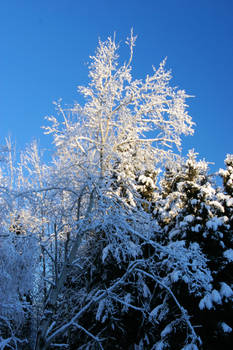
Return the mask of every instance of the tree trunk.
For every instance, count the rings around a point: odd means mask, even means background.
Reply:
[[[44,312],[38,329],[36,341],[35,350],[47,350],[50,344],[46,341],[47,335],[48,330],[51,323],[52,318],[56,311],[56,304],[58,296],[63,287],[66,280],[69,269],[76,257],[77,252],[81,242],[81,235],[85,233],[88,230],[83,230],[80,228],[76,234],[76,238],[71,249],[68,259],[65,262],[63,268],[59,277],[58,278],[56,285],[52,285],[49,292],[46,303],[45,302]],[[95,191],[94,189],[91,193],[88,207],[86,212],[84,221],[83,222],[83,227],[85,222],[88,218],[92,210],[94,199],[94,195]]]
[[[55,286],[51,286],[47,300],[45,305],[44,312],[42,319],[40,323],[37,335],[35,350],[44,350],[48,349],[49,344],[46,343],[46,338],[48,329],[51,322],[52,317],[56,310],[56,304],[57,298],[62,288],[67,277],[67,273],[71,265],[74,260],[79,246],[81,241],[80,236],[80,232],[78,232],[77,236],[72,248],[68,259],[63,268],[61,273]]]

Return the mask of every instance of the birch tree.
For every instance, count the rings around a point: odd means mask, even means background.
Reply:
[[[171,72],[165,69],[165,59],[160,65],[158,69],[153,68],[153,75],[147,75],[145,79],[133,79],[131,66],[136,38],[131,31],[131,35],[126,42],[129,46],[130,56],[127,62],[120,64],[118,53],[119,48],[114,39],[110,38],[105,42],[100,41],[95,56],[90,57],[89,75],[90,83],[86,86],[78,87],[78,91],[82,94],[86,101],[83,107],[76,104],[68,111],[72,118],[70,119],[59,103],[57,107],[63,118],[63,128],[59,128],[59,122],[57,118],[51,117],[52,126],[46,128],[47,132],[54,134],[54,142],[60,151],[60,153],[64,153],[64,149],[75,155],[77,161],[77,152],[83,156],[88,153],[97,164],[97,168],[102,176],[113,169],[113,162],[120,158],[129,164],[137,162],[142,165],[143,152],[147,155],[143,157],[146,162],[158,163],[170,157],[172,152],[181,149],[181,136],[193,133],[193,123],[186,110],[185,100],[188,96],[183,90],[179,90],[170,86]],[[78,131],[79,127],[83,131]]]

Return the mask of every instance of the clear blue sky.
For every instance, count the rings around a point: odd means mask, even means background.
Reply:
[[[189,100],[189,110],[196,124],[195,136],[184,138],[184,151],[190,148],[195,148],[202,158],[215,163],[213,171],[222,166],[226,153],[233,153],[233,116],[232,112],[233,96],[233,0],[114,0],[4,0],[0,6],[0,143],[10,134],[20,150],[35,138],[40,139],[41,147],[48,147],[50,141],[48,137],[43,135],[44,116],[53,113],[52,101],[63,98],[64,103],[70,104],[79,98],[75,88],[87,82],[87,63],[90,55],[94,53],[99,37],[103,40],[115,32],[119,41],[123,43],[132,26],[138,36],[134,64],[135,77],[142,78],[148,73],[152,72],[151,65],[158,66],[161,60],[167,56],[167,68],[171,68],[174,76],[173,83],[196,97]]]

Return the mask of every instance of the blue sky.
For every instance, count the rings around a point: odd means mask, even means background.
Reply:
[[[232,112],[233,94],[233,0],[120,0],[84,0],[7,0],[0,3],[0,33],[1,37],[0,56],[0,140],[1,144],[9,134],[16,142],[18,149],[22,149],[35,138],[40,140],[41,147],[49,148],[50,138],[44,135],[41,126],[45,124],[44,117],[53,113],[52,101],[62,98],[65,103],[71,104],[74,100],[79,101],[76,87],[87,83],[89,54],[93,56],[99,37],[104,40],[115,32],[117,39],[123,46],[132,26],[138,36],[133,67],[135,77],[142,78],[148,73],[152,72],[151,65],[158,66],[161,60],[167,56],[167,68],[172,69],[174,79],[172,83],[196,98],[188,99],[189,111],[196,125],[194,136],[184,138],[184,155],[189,148],[195,148],[202,158],[215,163],[212,172],[223,166],[226,153],[233,153],[233,116]]]

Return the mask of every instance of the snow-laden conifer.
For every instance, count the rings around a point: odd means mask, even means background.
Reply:
[[[181,257],[183,272],[175,263],[171,264],[171,278],[174,288],[188,310],[193,316],[194,321],[199,322],[202,326],[198,332],[202,339],[204,348],[208,347],[214,334],[219,334],[214,344],[220,344],[223,340],[227,344],[230,336],[224,337],[219,326],[221,321],[231,322],[229,320],[232,308],[232,279],[231,275],[232,263],[231,258],[232,240],[229,210],[227,206],[231,198],[228,194],[224,194],[214,186],[207,172],[208,164],[203,161],[197,161],[195,153],[189,152],[187,160],[179,165],[166,172],[162,183],[163,195],[156,205],[155,213],[165,233],[161,237],[166,242],[173,242],[178,246],[179,242],[185,246],[188,252],[184,254],[188,259],[190,249],[194,245],[199,252],[199,257],[190,258],[188,263]],[[202,284],[196,291],[189,288],[190,276],[185,275],[184,270],[189,264],[193,264],[191,274],[193,278],[196,274],[201,278],[205,277]],[[229,178],[229,155],[228,157],[228,170],[220,172]],[[205,267],[200,263],[203,258],[205,262]],[[207,327],[209,336],[205,335]],[[194,281],[190,285],[195,286]],[[211,317],[211,324],[208,323]]]

